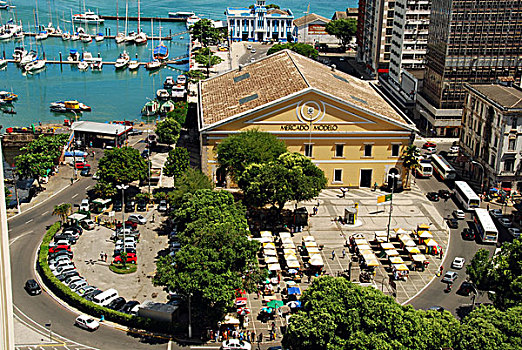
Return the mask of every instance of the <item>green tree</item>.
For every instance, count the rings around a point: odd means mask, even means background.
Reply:
[[[357,31],[357,20],[352,18],[344,19],[332,20],[326,25],[325,29],[328,34],[336,36],[341,42],[342,49],[345,49],[350,42]]]
[[[300,43],[286,43],[282,44],[275,44],[267,51],[267,55],[270,55],[276,52],[287,49],[291,50],[297,53],[310,58],[315,59],[318,57],[318,51],[312,46],[308,44]]]
[[[275,160],[280,155],[286,151],[286,147],[284,143],[272,134],[255,130],[251,130],[229,136],[218,145],[217,150],[217,159],[221,168],[231,175],[233,180],[237,182],[239,178],[247,166],[254,163],[259,164]]]
[[[292,200],[302,201],[311,199],[317,196],[326,185],[327,181],[323,171],[313,164],[309,158],[299,153],[291,153],[287,152],[282,154],[274,161],[262,164],[253,164],[247,167],[240,178],[238,183],[239,187],[243,190],[246,202],[251,205],[260,207],[265,205],[270,204],[282,210],[286,202]]]
[[[172,111],[167,114],[167,118],[171,118],[175,120],[182,126],[185,122],[188,110],[188,103],[183,101],[179,101],[174,103],[174,110]]]
[[[474,284],[478,288],[484,290],[489,289],[489,273],[491,264],[488,250],[484,249],[479,249],[466,267],[466,271],[470,279]]]
[[[502,245],[502,250],[491,259],[489,264],[490,270],[488,274],[491,285],[490,290],[494,291],[490,297],[496,307],[502,310],[505,310],[510,307],[522,305],[522,239],[515,239],[512,243],[506,242]]]
[[[166,162],[164,166],[165,176],[171,176],[175,179],[185,173],[189,166],[190,162],[190,157],[188,152],[186,148],[181,147],[177,147],[174,149],[169,151],[168,156]]]
[[[72,210],[72,205],[69,203],[63,203],[59,205],[55,205],[52,213],[53,217],[55,215],[60,217],[62,223],[64,223],[67,221],[67,217],[71,214]]]
[[[162,121],[159,122],[156,127],[156,134],[160,143],[163,143],[171,145],[176,143],[178,139],[181,129],[181,125],[175,120],[177,119],[167,117]]]
[[[275,4],[269,4],[265,6],[267,9],[280,9],[280,6]],[[249,9],[253,9],[255,5],[251,4],[253,5],[249,5]]]
[[[190,81],[195,83],[206,78],[206,74],[199,70],[189,70],[191,71],[187,72],[187,75]]]
[[[195,60],[198,64],[204,65],[207,69],[207,78],[209,77],[210,71],[210,67],[211,67],[220,63],[224,60],[217,56],[210,50],[211,49],[206,47],[201,49],[196,53]]]
[[[97,197],[104,198],[109,198],[114,197],[117,193],[118,189],[117,191],[116,184],[108,183],[98,179],[96,184],[93,189]]]
[[[193,169],[189,167],[176,181],[176,189],[168,193],[168,201],[171,208],[178,207],[180,204],[183,197],[187,194],[192,194],[198,190],[207,189],[212,189],[213,185],[211,181],[208,176],[203,173],[199,170]]]
[[[140,154],[138,150],[130,147],[122,147],[108,150],[105,151],[104,155],[99,162],[98,174],[99,178],[98,183],[104,183],[104,186],[110,186],[114,187],[119,184],[128,184],[137,180],[142,181],[147,179],[148,173],[148,163]]]
[[[55,164],[54,160],[50,154],[38,153],[34,153],[28,152],[15,157],[15,162],[16,172],[23,178],[32,178],[36,179],[39,187],[41,187],[40,178],[46,175],[48,170],[52,168]]]
[[[406,179],[406,183],[405,188],[410,188],[410,175],[413,171],[419,167],[419,161],[418,159],[420,155],[420,150],[414,145],[409,145],[403,152],[401,157],[403,161],[403,167],[407,170]]]
[[[190,27],[190,32],[192,37],[200,42],[206,48],[209,44],[218,42],[223,36],[223,32],[215,28],[211,20],[207,19],[202,19]]]
[[[6,187],[4,187],[5,199],[6,206],[10,206],[9,205],[12,199],[12,195],[10,190]]]

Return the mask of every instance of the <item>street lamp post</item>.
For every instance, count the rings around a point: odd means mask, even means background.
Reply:
[[[125,210],[124,205],[125,205],[124,196],[124,190],[128,188],[130,186],[122,184],[115,186],[119,189],[121,189],[122,193],[122,222],[123,242],[123,248],[125,253],[126,253],[125,238],[126,238],[125,229],[125,222],[124,218],[125,214],[124,215]],[[116,239],[117,241],[117,236]]]
[[[387,242],[391,241],[390,240],[389,233],[390,235],[390,230],[391,222],[393,207],[393,199],[394,189],[396,185],[399,175],[398,174],[394,174],[390,177],[393,179],[392,184],[391,194],[390,201],[390,207],[388,224],[387,229]]]
[[[481,186],[481,196],[483,193],[483,188],[485,172],[484,166],[480,163],[476,161],[471,161],[472,164],[480,166],[480,167],[482,171],[482,176],[480,180]]]

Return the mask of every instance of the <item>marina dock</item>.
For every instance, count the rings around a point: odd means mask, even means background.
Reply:
[[[73,65],[77,65],[80,61],[57,60],[56,60],[46,60],[46,64],[56,64]],[[163,64],[165,65],[176,64],[180,64],[180,60],[181,61],[185,59],[188,59],[188,55],[182,55],[184,56],[173,57],[172,59],[164,61]],[[115,65],[116,61],[102,61],[103,65]],[[14,63],[12,64],[18,63],[13,59],[6,59],[8,63]],[[139,65],[141,65],[145,66],[148,62],[139,62]]]
[[[186,32],[180,32],[173,35],[166,36],[162,37],[156,36],[153,37],[147,36],[148,41],[149,40],[156,40],[171,41],[173,36],[181,35],[189,32],[184,31]],[[61,38],[61,34],[49,34],[49,37]],[[105,35],[104,38],[107,39],[115,39],[115,37],[116,36],[108,34],[110,35]],[[37,35],[37,33],[24,33],[24,35],[31,37],[33,37]],[[83,42],[80,40],[78,40],[79,43]],[[42,40],[42,42],[44,41],[46,40]]]
[[[180,18],[158,17],[145,17],[141,16],[140,21],[148,22],[152,21],[159,22],[186,22],[186,18]],[[125,16],[105,15],[100,15],[98,16],[102,19],[109,20],[121,20],[125,21]],[[138,21],[138,17],[136,16],[128,16],[127,19],[129,21]]]

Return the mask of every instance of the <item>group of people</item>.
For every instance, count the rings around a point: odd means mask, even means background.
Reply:
[[[241,330],[236,330],[235,328],[231,329],[232,328],[228,328],[223,330],[215,330],[209,329],[207,332],[207,338],[215,342],[220,342],[225,341],[229,339],[238,339],[242,341],[253,342],[257,341],[262,343],[262,334],[259,335],[259,338],[256,338],[256,334],[255,331]]]

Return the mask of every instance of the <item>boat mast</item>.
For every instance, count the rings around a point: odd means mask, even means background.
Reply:
[[[125,27],[125,35],[127,35],[128,31],[127,24],[128,26],[128,0],[126,2],[126,12]]]
[[[153,27],[153,19],[151,19],[151,49],[152,60],[154,60],[154,44]]]
[[[74,23],[72,9],[70,9],[71,13],[71,21],[72,31],[71,35],[74,35],[75,34]]]
[[[116,13],[117,23],[117,30],[116,35],[119,34],[119,21],[118,6],[118,0],[116,0],[117,14]]]
[[[138,24],[137,33],[139,34],[141,33],[140,22],[140,0],[138,0]]]

